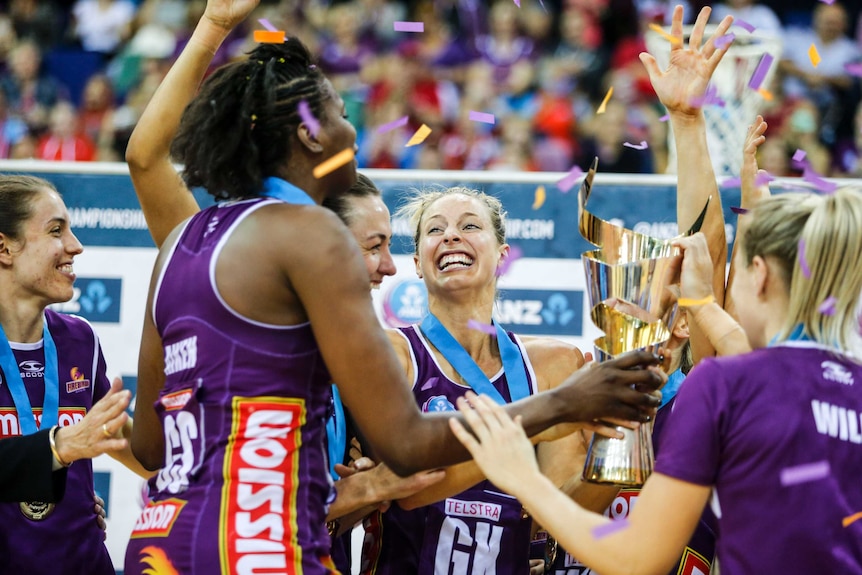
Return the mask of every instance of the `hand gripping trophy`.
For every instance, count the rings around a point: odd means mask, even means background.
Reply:
[[[656,351],[669,340],[678,309],[677,302],[680,252],[671,242],[642,234],[612,224],[587,211],[585,206],[590,194],[598,162],[596,158],[585,178],[578,195],[579,227],[581,235],[598,249],[583,253],[581,257],[585,267],[592,321],[605,334],[594,341],[596,359],[601,362],[633,350]],[[652,424],[643,424],[636,430],[617,427],[624,435],[622,440],[594,435],[588,452],[583,473],[584,479],[591,482],[634,487],[643,485],[653,468]],[[686,235],[699,231],[706,213],[706,205],[700,215]]]

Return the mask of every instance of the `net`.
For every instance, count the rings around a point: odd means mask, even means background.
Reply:
[[[707,127],[707,138],[714,170],[717,176],[739,176],[742,159],[742,150],[748,127],[762,107],[765,96],[749,87],[749,81],[757,68],[764,54],[770,54],[774,59],[762,82],[762,87],[767,88],[776,71],[782,48],[781,38],[759,34],[756,29],[752,34],[737,26],[730,28],[736,37],[713,75],[711,87],[717,91],[717,96],[724,104],[706,104],[703,109]],[[664,70],[669,63],[670,53],[669,41],[655,30],[649,30],[646,35],[647,49],[656,59],[660,69]],[[672,133],[669,133],[669,170],[674,170],[676,163],[676,153]],[[686,26],[683,31],[684,41],[687,45],[693,26]],[[715,25],[707,27],[704,39],[708,39],[715,29]]]

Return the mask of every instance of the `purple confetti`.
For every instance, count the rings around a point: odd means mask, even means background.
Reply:
[[[419,33],[424,32],[424,22],[416,22],[398,21],[394,21],[394,31],[399,32],[415,32]]]
[[[469,113],[469,120],[473,121],[490,124],[495,124],[495,118],[493,114],[475,111],[470,110]]]
[[[802,162],[806,157],[806,153],[805,151],[801,149],[797,149],[793,155],[791,160],[798,162]]]
[[[798,246],[798,259],[800,268],[803,275],[808,280],[811,276],[811,272],[808,266],[805,251],[805,244],[804,239],[800,239]]]
[[[714,105],[720,107],[724,107],[727,103],[718,96],[718,91],[716,87],[710,84],[702,96],[691,98],[689,103],[694,107],[700,108],[709,105]]]
[[[520,0],[514,0],[515,5],[519,8],[521,7]]]
[[[631,148],[637,150],[644,150],[648,148],[648,145],[646,141],[641,141],[641,143],[639,144],[633,144],[629,142],[625,142],[624,141],[623,146]]]
[[[727,177],[722,182],[722,187],[730,187],[741,186],[741,177]]]
[[[831,5],[833,4],[835,0],[820,0],[821,2],[825,4]]]
[[[302,120],[308,127],[312,135],[316,137],[320,129],[320,122],[314,117],[306,100],[301,100],[298,106],[298,112]]]
[[[714,46],[718,49],[724,49],[734,41],[735,37],[735,33],[730,33],[717,37],[714,41]]]
[[[831,316],[835,314],[835,305],[837,302],[837,298],[834,296],[829,296],[818,308],[819,312],[824,315]]]
[[[510,245],[508,254],[503,260],[497,268],[495,276],[500,277],[504,275],[510,270],[513,263],[523,256],[523,252],[521,248],[516,245]]]
[[[556,183],[556,185],[561,192],[566,193],[574,186],[577,181],[583,174],[583,171],[575,164],[566,176]]]
[[[406,115],[396,120],[382,125],[377,128],[377,133],[382,134],[396,129],[407,125],[410,118]]]
[[[496,330],[495,326],[483,323],[473,319],[469,319],[467,323],[468,328],[473,329],[480,331],[489,335],[496,336]]]
[[[665,114],[665,115],[660,117],[659,120],[661,122],[667,122],[670,118],[669,114]]]
[[[781,470],[780,478],[782,486],[788,486],[817,480],[825,478],[830,475],[830,465],[828,460],[823,460],[817,462],[790,467],[785,468]]]
[[[278,28],[273,25],[268,19],[264,18],[260,18],[258,21],[266,30],[274,32],[279,31]]]
[[[764,53],[755,71],[749,81],[748,86],[753,90],[758,90],[761,86],[775,58],[770,53]]]
[[[730,206],[732,207],[730,208],[732,212],[738,215],[743,215],[749,213],[749,210],[744,208],[734,206]]]
[[[742,19],[735,19],[733,23],[739,26],[748,32],[753,33],[756,29],[756,27]]]
[[[436,377],[430,377],[422,386],[420,391],[424,391],[430,389],[436,385],[440,378]]]
[[[760,170],[755,178],[754,183],[756,187],[758,187],[766,185],[770,182],[776,180],[773,176],[764,170]]]
[[[592,530],[592,536],[597,540],[605,537],[629,527],[629,522],[625,518],[620,520],[613,520],[597,527]]]
[[[838,185],[825,179],[813,170],[808,167],[805,167],[802,179],[811,184],[819,191],[828,194],[834,193],[838,186]]]
[[[862,63],[847,63],[844,67],[845,71],[849,74],[855,76],[862,77]]]

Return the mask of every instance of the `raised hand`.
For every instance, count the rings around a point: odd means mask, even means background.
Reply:
[[[727,50],[727,46],[715,48],[715,39],[726,34],[734,19],[729,15],[719,24],[714,33],[705,44],[701,47],[706,25],[712,9],[708,6],[703,8],[699,14],[690,37],[688,48],[684,47],[683,36],[683,7],[678,5],[673,12],[670,36],[670,63],[665,71],[660,70],[654,57],[647,53],[641,53],[640,58],[647,70],[653,87],[660,100],[671,114],[677,113],[689,115],[698,115],[700,107],[695,101],[704,95],[713,73]]]
[[[63,461],[70,463],[79,459],[89,459],[108,452],[123,450],[129,443],[119,435],[128,417],[125,410],[131,400],[131,393],[127,390],[123,390],[121,378],[115,378],[108,393],[91,408],[82,420],[71,426],[60,428],[56,434],[56,444],[58,453]]]
[[[765,175],[766,171],[758,170],[756,154],[758,149],[766,140],[765,133],[768,126],[762,116],[758,115],[753,123],[749,126],[743,149],[743,160],[740,177],[742,198],[740,207],[749,208],[758,200],[769,195],[769,186],[765,184],[757,186],[757,178],[759,174]]]
[[[706,238],[702,231],[691,236],[675,239],[673,245],[678,247],[683,251],[683,256],[680,280],[680,294],[682,298],[693,300],[703,300],[714,295],[712,284],[714,268]]]
[[[258,6],[260,0],[208,0],[203,16],[217,26],[230,30],[247,18],[250,13]]]

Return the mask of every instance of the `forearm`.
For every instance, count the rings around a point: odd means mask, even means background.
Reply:
[[[121,429],[121,436],[128,440],[128,444],[125,449],[115,452],[109,453],[113,458],[121,463],[130,470],[145,479],[148,479],[157,473],[153,470],[147,470],[137,459],[132,452],[131,445],[131,440],[133,425],[131,417],[125,423]]]
[[[719,356],[739,355],[751,351],[751,347],[744,331],[734,318],[717,304],[713,302],[705,305],[695,306],[689,308],[691,318],[705,333]]]
[[[447,468],[445,479],[414,494],[398,500],[398,505],[404,509],[411,510],[437,502],[461,492],[485,479],[484,475],[474,462],[470,461]]]

